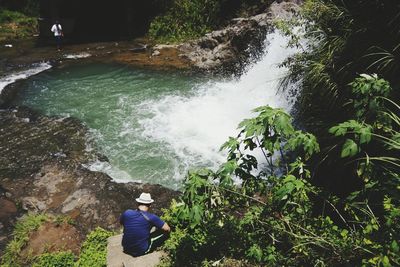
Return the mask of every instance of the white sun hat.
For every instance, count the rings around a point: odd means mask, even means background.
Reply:
[[[150,193],[141,193],[140,197],[138,198],[136,198],[136,202],[144,204],[150,204],[154,202],[154,201],[151,197]]]

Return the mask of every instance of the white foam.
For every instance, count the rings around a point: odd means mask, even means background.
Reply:
[[[42,63],[34,64],[28,69],[13,73],[10,74],[4,77],[0,78],[0,94],[4,88],[9,84],[13,83],[18,80],[23,79],[25,79],[29,77],[37,74],[50,68],[51,68],[51,66],[48,62],[44,62]]]
[[[86,58],[91,56],[91,54],[86,52],[81,52],[83,53],[73,54],[68,54],[64,55],[64,58],[67,59],[77,59]]]
[[[198,166],[207,166],[216,167],[225,160],[225,154],[219,151],[220,146],[231,136],[237,136],[238,132],[237,127],[242,120],[254,116],[253,109],[259,106],[266,105],[283,108],[290,112],[291,102],[285,94],[278,92],[278,81],[287,73],[287,69],[277,67],[285,58],[297,51],[286,47],[288,39],[277,33],[272,33],[267,38],[266,51],[261,60],[250,67],[247,72],[238,79],[233,79],[229,81],[209,82],[193,89],[197,93],[189,97],[170,95],[160,100],[152,100],[142,103],[139,109],[153,115],[139,121],[143,129],[143,135],[147,138],[165,143],[178,157],[177,164],[186,166],[183,172],[178,174],[181,180],[189,167]]]
[[[112,177],[115,182],[120,183],[135,182],[139,183],[143,183],[143,181],[139,179],[140,180],[136,180],[131,177],[127,172],[119,169],[114,166],[113,166],[108,162],[96,160],[96,161],[92,162],[89,164],[82,164],[82,166],[90,170],[91,171],[99,172],[103,172],[107,174],[111,177]]]

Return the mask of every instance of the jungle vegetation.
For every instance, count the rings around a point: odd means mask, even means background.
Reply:
[[[18,39],[24,39],[30,37],[38,33],[38,24],[37,19],[39,12],[39,1],[35,0],[13,1],[8,1],[2,0],[0,3],[0,41],[6,41]]]
[[[177,0],[164,2],[165,12],[154,18],[149,29],[149,36],[159,42],[177,42],[202,36],[206,33],[219,28],[234,17],[253,15],[264,11],[269,4],[273,2],[272,0],[250,0],[246,1],[234,0]]]
[[[88,234],[80,249],[79,257],[71,251],[56,251],[52,250],[51,246],[45,248],[44,253],[37,255],[33,255],[28,251],[23,252],[26,248],[30,236],[42,226],[45,224],[51,224],[61,229],[64,225],[74,225],[75,223],[69,216],[55,216],[48,214],[41,214],[27,213],[16,225],[13,232],[13,238],[8,244],[2,255],[0,262],[0,267],[20,267],[24,266],[43,267],[92,267],[90,266],[102,267],[106,267],[107,243],[107,239],[114,234],[114,233],[98,227]]]
[[[300,97],[294,124],[292,117],[283,111],[266,106],[257,108],[255,117],[244,120],[239,126],[239,134],[229,139],[221,148],[228,151],[227,161],[216,171],[205,169],[190,172],[186,179],[182,197],[171,205],[164,218],[175,228],[165,246],[170,256],[165,266],[204,266],[229,265],[233,258],[245,266],[400,266],[400,176],[400,106],[398,102],[400,33],[400,7],[398,1],[358,0],[306,0],[295,20],[276,23],[292,40],[291,45],[300,46],[302,52],[282,63],[290,68],[291,74],[282,85],[283,91],[289,82],[298,82]],[[265,158],[261,163],[251,154],[252,150],[260,150]],[[290,30],[303,24],[300,32]]]

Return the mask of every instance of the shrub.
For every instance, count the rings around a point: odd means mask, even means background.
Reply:
[[[26,16],[19,12],[7,10],[2,9],[4,10],[0,10],[0,23],[9,23],[18,21],[22,20],[26,18]]]
[[[60,252],[56,253],[45,253],[39,256],[35,262],[32,266],[33,267],[73,267],[75,263],[75,255],[71,252]]]
[[[0,41],[18,39],[30,37],[38,32],[38,23],[36,17],[30,17],[16,11],[11,11],[3,9],[0,9]]]
[[[83,267],[90,267],[95,266],[97,267],[106,266],[107,242],[108,238],[114,234],[99,227],[95,229],[95,230],[88,234],[87,238],[83,244],[81,250],[80,256],[78,262],[77,260],[76,266]]]
[[[225,1],[218,0],[176,0],[168,11],[163,15],[156,17],[150,25],[149,36],[160,41],[175,42],[190,38],[201,36],[215,27],[219,22],[220,4]]]

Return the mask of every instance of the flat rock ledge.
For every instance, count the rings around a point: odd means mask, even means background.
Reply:
[[[121,245],[122,235],[111,236],[113,237],[108,238],[107,253],[107,267],[153,267],[158,265],[161,261],[162,257],[166,255],[163,251],[157,251],[138,257],[133,257],[124,253],[123,254],[123,249]]]

